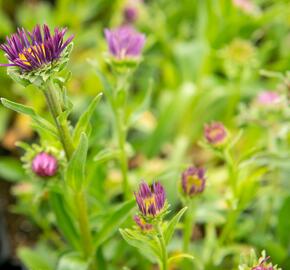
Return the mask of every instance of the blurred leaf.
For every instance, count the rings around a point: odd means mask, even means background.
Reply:
[[[21,162],[13,158],[9,157],[1,157],[0,160],[0,177],[4,179],[4,180],[13,181],[20,181],[24,179],[25,177],[25,172],[22,166]]]
[[[80,139],[82,131],[83,132],[87,134],[87,130],[89,125],[90,120],[94,111],[102,96],[102,93],[99,93],[92,101],[90,105],[89,105],[87,109],[81,116],[75,128],[73,135],[73,140],[74,142],[78,142]]]
[[[106,162],[106,161],[118,158],[120,154],[120,151],[118,150],[105,149],[98,152],[98,154],[94,157],[94,161],[95,161],[100,164],[101,163]]]
[[[278,213],[278,217],[277,230],[278,236],[281,242],[284,246],[289,248],[290,244],[290,220],[289,216],[290,204],[290,197],[288,197],[284,200],[283,204]]]
[[[40,116],[35,112],[33,108],[26,106],[25,105],[10,101],[4,98],[1,98],[1,101],[4,106],[16,112],[26,115],[30,116],[41,128],[46,129],[46,131],[51,133],[54,137],[58,138],[56,130],[54,126],[49,122]]]
[[[75,249],[79,249],[79,241],[80,239],[76,229],[74,225],[74,221],[69,212],[68,208],[66,207],[66,203],[63,197],[63,195],[56,191],[52,191],[50,194],[50,203],[54,213],[56,217],[57,224],[60,230],[67,240]]]
[[[26,248],[20,248],[18,252],[18,256],[20,257],[21,261],[23,261],[26,267],[30,270],[54,270],[54,267],[51,265],[45,260],[34,250],[33,250]]]
[[[135,205],[135,200],[131,200],[124,203],[115,209],[115,211],[109,216],[100,229],[97,234],[94,240],[94,243],[96,247],[100,246],[103,242],[107,240],[111,235],[115,233],[115,232],[127,218],[129,214],[130,215],[131,211]]]
[[[87,155],[88,147],[88,141],[87,137],[84,132],[83,134],[82,132],[80,139],[79,144],[74,152],[72,157],[70,161],[69,162],[66,173],[66,181],[69,187],[70,187],[74,190],[79,190],[83,188],[85,184],[85,167]]]
[[[70,253],[68,253],[63,255],[60,259],[56,270],[87,270],[89,265],[88,261],[85,261],[83,257],[78,253],[74,252]],[[40,270],[39,268],[38,270]]]
[[[184,207],[168,222],[165,229],[164,230],[164,236],[165,242],[167,245],[170,241],[173,235],[175,229],[180,219],[187,209],[189,207]]]

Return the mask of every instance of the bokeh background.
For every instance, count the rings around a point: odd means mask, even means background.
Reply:
[[[111,74],[103,56],[107,48],[103,32],[104,28],[124,24],[124,9],[129,3],[137,9],[137,17],[132,23],[140,31],[146,33],[147,39],[143,61],[133,77],[132,104],[136,104],[145,99],[150,105],[130,131],[129,138],[132,148],[130,163],[133,185],[142,179],[160,178],[166,186],[169,200],[173,207],[179,208],[179,199],[176,195],[176,182],[183,164],[193,163],[207,167],[209,183],[198,212],[198,225],[194,235],[196,242],[203,238],[205,230],[211,229],[205,224],[213,224],[218,228],[225,218],[223,214],[225,197],[223,197],[225,166],[209,152],[202,149],[198,143],[202,137],[204,123],[212,121],[222,121],[234,135],[243,129],[243,137],[238,145],[239,152],[243,152],[254,147],[269,147],[269,128],[277,135],[274,124],[269,127],[246,121],[247,109],[242,110],[263,90],[276,90],[284,83],[277,73],[285,73],[290,67],[290,2],[286,0],[252,0],[252,7],[244,7],[229,0],[154,0],[148,1],[128,0],[56,0],[52,1],[28,0],[1,0],[0,5],[0,36],[1,42],[18,27],[32,29],[35,24],[47,23],[50,27],[65,26],[75,35],[73,51],[69,65],[72,75],[67,87],[74,104],[71,121],[76,121],[91,99],[103,89],[90,61],[97,63],[102,71],[110,78]],[[288,122],[283,122],[284,132],[275,147],[273,155],[263,157],[257,162],[272,169],[271,174],[267,174],[255,198],[249,202],[243,220],[236,227],[238,243],[255,247],[259,250],[266,249],[274,261],[286,269],[290,269],[290,227],[288,215],[290,208],[289,175],[290,171]],[[0,231],[0,263],[10,262],[18,270],[17,248],[23,246],[34,246],[39,237],[41,229],[39,222],[28,209],[31,204],[18,201],[18,193],[23,191],[26,176],[20,161],[22,153],[15,145],[16,141],[36,142],[37,138],[31,127],[29,118],[14,113],[0,106]],[[25,89],[15,83],[7,76],[5,68],[0,68],[0,95],[11,100],[15,100],[36,108],[40,113],[45,111],[45,104],[41,94],[32,85]],[[108,200],[105,195],[114,200],[118,195],[118,184],[120,173],[115,165],[107,164],[100,168],[91,164],[88,177],[100,177],[102,181],[92,192],[102,204]],[[90,140],[92,157],[108,141],[111,126],[107,123],[111,113],[105,101],[101,103],[94,115],[93,130]],[[115,259],[120,262],[134,252],[132,248],[128,247]],[[148,269],[144,260],[137,257],[129,259],[127,264],[133,266],[140,260],[144,261],[141,269]],[[1,52],[0,63],[7,63]],[[228,255],[225,250],[220,259]],[[9,269],[7,264],[0,269]]]

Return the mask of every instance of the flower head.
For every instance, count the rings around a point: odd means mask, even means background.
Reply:
[[[262,256],[259,260],[259,265],[253,267],[252,270],[274,270],[274,268],[271,263],[267,263],[267,261],[268,261],[270,257],[269,256],[265,258],[263,257]]]
[[[44,24],[41,31],[41,26],[37,25],[32,32],[29,32],[24,29],[18,29],[18,31],[10,36],[6,38],[6,43],[1,45],[0,44],[0,48],[5,52],[9,62],[8,64],[0,64],[2,66],[7,66],[18,67],[23,72],[28,72],[37,70],[49,64],[52,64],[56,62],[61,58],[62,54],[73,38],[71,35],[65,42],[64,40],[64,36],[67,30],[67,29],[54,28],[54,34],[51,34],[49,27]]]
[[[136,6],[131,5],[127,5],[127,7],[126,5],[123,11],[123,16],[126,23],[133,23],[137,20],[138,16],[138,11]]]
[[[280,102],[281,100],[281,98],[279,94],[273,91],[264,91],[260,93],[257,98],[257,103],[260,105],[267,106],[271,106],[276,104]]]
[[[218,146],[222,145],[226,142],[228,135],[228,133],[226,129],[223,124],[218,122],[216,122],[209,124],[205,125],[204,130],[204,136],[208,143],[214,146]]]
[[[145,35],[138,32],[131,26],[122,26],[115,29],[110,30],[105,28],[105,35],[108,45],[110,54],[117,60],[124,60],[128,59],[132,60],[140,58],[142,50],[144,46],[146,40]]]
[[[153,225],[149,223],[148,223],[141,217],[137,215],[135,215],[134,218],[135,223],[138,225],[141,230],[145,232],[149,231],[153,229]]]
[[[233,4],[240,9],[246,13],[251,14],[255,14],[257,11],[257,7],[250,1],[252,0],[233,0]]]
[[[138,207],[143,216],[148,217],[155,217],[157,216],[165,210],[166,197],[164,188],[163,187],[159,182],[155,182],[150,187],[147,183],[143,182],[139,185],[139,188],[138,192],[135,192],[135,196]]]
[[[205,170],[202,168],[190,167],[182,173],[182,184],[182,190],[185,195],[191,197],[204,191],[206,181],[205,174]]]
[[[32,171],[39,176],[44,177],[49,177],[53,176],[57,173],[58,167],[58,162],[56,158],[52,155],[45,152],[40,152],[42,153],[37,154],[32,161]]]

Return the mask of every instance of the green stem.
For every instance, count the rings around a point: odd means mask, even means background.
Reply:
[[[127,199],[129,198],[129,193],[128,174],[128,159],[126,151],[126,144],[127,130],[125,125],[122,120],[123,117],[120,117],[124,114],[117,112],[115,116],[116,120],[117,130],[118,141],[120,153],[120,162],[122,174],[123,182],[122,180],[123,192],[124,198]]]
[[[78,218],[80,233],[82,243],[83,251],[83,255],[85,259],[89,259],[92,257],[94,250],[91,232],[89,223],[88,214],[88,210],[87,203],[84,192],[80,191],[75,194],[76,196],[76,203]],[[91,270],[95,270],[96,268],[95,262],[94,259],[90,267]]]
[[[188,209],[185,214],[184,226],[183,235],[183,251],[184,253],[188,253],[192,234],[193,223],[194,213],[194,208],[193,203],[191,200],[188,204]]]
[[[162,255],[161,268],[160,270],[168,270],[168,258],[166,246],[163,233],[161,228],[161,224],[159,222],[156,227],[157,233],[158,231],[158,236],[160,243]]]
[[[50,79],[45,85],[43,90],[46,100],[48,107],[53,118],[59,134],[59,138],[62,144],[68,160],[70,159],[74,151],[74,148],[70,133],[69,126],[67,119],[66,119],[62,121],[59,120],[59,116],[63,113],[60,100],[59,100],[57,91],[52,81]]]

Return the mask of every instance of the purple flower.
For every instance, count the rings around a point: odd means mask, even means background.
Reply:
[[[274,270],[274,268],[271,263],[269,264],[266,262],[268,261],[270,257],[269,256],[265,258],[260,258],[259,261],[260,261],[259,265],[256,266],[251,269],[253,270]]]
[[[138,17],[138,11],[136,6],[128,5],[126,6],[125,7],[123,11],[123,16],[125,20],[126,23],[132,23],[136,21]]]
[[[239,8],[246,13],[251,14],[251,13],[255,13],[257,8],[256,7],[251,1],[252,0],[233,0],[233,4],[237,7]]]
[[[139,189],[138,192],[134,192],[137,204],[141,213],[145,216],[150,217],[154,217],[161,213],[164,208],[166,200],[165,190],[164,189],[162,185],[159,182],[153,183],[150,187],[147,183],[143,182],[139,185]]]
[[[53,156],[45,152],[41,152],[35,156],[32,162],[32,168],[33,172],[39,176],[44,177],[49,177],[53,176],[57,173],[58,167],[58,163],[57,159]]]
[[[23,29],[18,29],[18,31],[10,36],[6,38],[6,44],[0,45],[0,49],[1,49],[5,52],[9,62],[8,64],[0,64],[0,66],[14,66],[18,67],[23,71],[27,72],[38,69],[59,59],[61,55],[64,50],[72,40],[74,36],[70,36],[65,42],[64,40],[64,36],[67,30],[65,27],[64,29],[56,28],[54,30],[54,34],[51,34],[49,27],[44,24],[41,32],[41,28],[38,24],[31,33]]]
[[[128,26],[122,26],[118,28],[110,30],[105,28],[105,35],[111,55],[118,60],[131,59],[135,59],[140,57],[143,48],[146,40],[145,35],[138,32],[132,27],[127,25]]]
[[[269,106],[276,104],[280,102],[281,98],[278,93],[277,93],[273,91],[264,91],[260,93],[257,98],[257,101],[260,105]]]
[[[135,215],[134,218],[135,223],[138,225],[141,230],[147,232],[145,231],[149,231],[153,229],[153,225],[148,223],[141,217],[137,215]]]
[[[183,193],[187,196],[191,197],[204,191],[206,181],[205,176],[205,170],[202,168],[190,167],[182,173],[182,187]]]
[[[228,133],[226,129],[223,124],[218,122],[215,122],[204,126],[204,135],[208,143],[215,146],[223,145],[226,141],[227,139]]]

